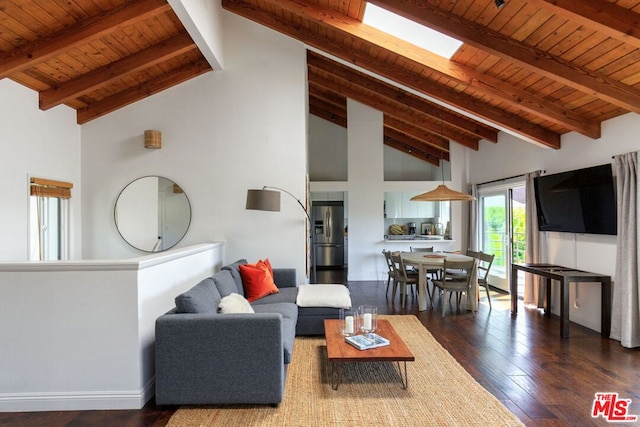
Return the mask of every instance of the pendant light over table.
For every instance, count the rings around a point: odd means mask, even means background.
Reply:
[[[442,183],[435,189],[415,196],[410,199],[412,201],[467,201],[476,200],[475,196],[449,189],[444,183],[444,168],[442,157],[440,160],[440,167],[442,174]],[[443,133],[443,119],[441,115],[441,137]]]

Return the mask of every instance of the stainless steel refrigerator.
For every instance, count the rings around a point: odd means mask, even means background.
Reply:
[[[320,205],[314,203],[313,208],[313,237],[316,267],[344,267],[344,210],[342,202],[320,202]]]

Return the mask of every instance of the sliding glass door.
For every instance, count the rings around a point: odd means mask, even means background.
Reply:
[[[486,253],[494,254],[495,256],[488,280],[491,286],[509,292],[509,278],[512,262],[524,262],[525,234],[525,186],[519,182],[511,185],[503,185],[479,189],[479,249]]]

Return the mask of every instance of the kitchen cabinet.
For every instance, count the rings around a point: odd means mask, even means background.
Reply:
[[[344,192],[321,192],[315,191],[311,193],[311,201],[344,201]]]
[[[438,202],[421,202],[411,201],[410,199],[421,192],[385,192],[385,196],[386,218],[432,218],[436,216]]]
[[[402,213],[402,192],[385,192],[385,200],[386,218],[403,218]]]
[[[437,216],[436,212],[438,211],[437,206],[439,202],[415,202],[418,206],[418,213],[417,218],[432,218]],[[417,193],[420,194],[422,193]]]
[[[407,218],[418,218],[418,205],[424,202],[417,202],[409,200],[416,194],[407,192],[402,192],[402,203],[401,201],[402,209],[402,217]]]

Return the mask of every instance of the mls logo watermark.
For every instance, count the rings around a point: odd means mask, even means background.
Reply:
[[[593,419],[601,416],[608,422],[634,422],[638,419],[637,415],[629,415],[629,407],[631,403],[631,399],[623,399],[619,398],[618,393],[612,392],[608,392],[604,393],[595,393],[595,398],[593,402],[592,411],[591,415]]]

